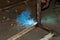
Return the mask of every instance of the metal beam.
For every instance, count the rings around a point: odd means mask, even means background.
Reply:
[[[41,4],[40,0],[37,0],[37,19],[38,25],[41,24]]]
[[[15,39],[19,38],[30,31],[36,27],[29,27],[20,32],[15,35],[14,35],[11,37],[6,40],[17,40]]]

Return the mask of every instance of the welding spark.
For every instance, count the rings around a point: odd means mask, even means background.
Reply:
[[[28,27],[33,26],[37,24],[37,22],[35,22],[34,18],[31,17],[31,14],[30,10],[26,10],[22,12],[21,13],[17,18],[17,21],[23,25],[21,26]]]

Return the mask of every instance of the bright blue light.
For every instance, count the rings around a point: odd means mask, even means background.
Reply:
[[[34,18],[31,17],[31,13],[30,10],[28,10],[21,12],[21,14],[17,17],[17,21],[21,23],[23,25],[21,26],[28,27],[38,24],[36,23],[38,22],[35,22]]]

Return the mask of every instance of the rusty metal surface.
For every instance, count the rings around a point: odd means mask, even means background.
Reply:
[[[7,13],[4,11],[0,11],[0,40],[5,40],[15,34],[19,32],[24,29],[24,28],[19,25],[20,26],[17,25],[16,18],[16,13],[15,15],[13,14]],[[12,12],[11,10],[10,12]],[[14,13],[14,12],[13,11],[13,13]]]
[[[2,1],[4,0],[0,0],[0,10],[1,8],[0,13],[0,40],[5,40],[10,37],[16,34],[24,29],[25,29],[25,27],[21,27],[16,21],[16,18],[21,14],[19,13],[25,10],[29,7],[32,13],[32,15],[36,16],[37,15],[33,13],[36,13],[36,5],[34,1],[34,0],[33,1],[32,3],[32,1],[28,1],[27,4],[23,1],[21,4],[21,0],[9,0],[11,1],[7,0],[8,3],[9,2],[8,4],[7,2],[6,4],[6,0]],[[14,4],[12,3],[15,3],[18,2],[20,3]],[[12,4],[13,4],[14,5],[9,5]],[[28,3],[29,6],[27,6]],[[7,6],[8,5],[10,6]],[[5,8],[5,6],[6,6],[6,7]],[[36,17],[35,16],[35,18],[36,18]]]
[[[54,3],[53,1],[50,6],[51,7],[46,10],[42,12],[42,18],[45,18],[43,19],[48,20],[44,17],[46,16],[47,16],[47,15],[56,19],[55,22],[56,23],[51,24],[53,23],[47,24],[49,23],[45,23],[42,25],[46,26],[50,27],[48,28],[54,30],[57,34],[57,36],[51,38],[50,40],[60,40],[60,34],[59,36],[60,32],[60,7],[56,8],[58,7],[55,8]],[[19,40],[39,40],[39,38],[42,37],[37,35],[41,35],[37,32],[38,33],[34,32],[34,30],[30,32],[20,38],[16,39]],[[42,32],[43,32],[43,31],[42,30]],[[58,35],[58,33],[59,33],[59,34]]]
[[[31,31],[27,33],[21,37],[20,37],[17,39],[15,40],[40,40],[40,38],[41,38],[45,35],[49,33],[39,28],[35,28],[37,29],[34,29]]]
[[[50,19],[47,17],[51,17],[52,19],[56,18],[55,19],[54,21],[56,22],[51,21],[53,22],[49,21],[50,22],[52,23],[46,23],[46,22],[42,24],[45,26],[49,27],[49,29],[51,29],[55,31],[56,33],[57,31],[57,35],[59,35],[60,35],[60,30],[59,32],[60,28],[60,7],[55,7],[54,2],[54,0],[51,2],[51,3],[50,7],[46,10],[42,12],[42,18],[44,18],[44,20]],[[45,18],[45,16],[46,16],[46,17]],[[58,34],[58,33],[59,33],[59,34]]]
[[[16,4],[16,3],[25,1],[27,0],[0,0],[0,6],[1,4],[0,8],[2,8],[6,7],[10,5]]]

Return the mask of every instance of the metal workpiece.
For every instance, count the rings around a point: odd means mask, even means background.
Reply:
[[[34,29],[30,31],[21,37],[20,37],[15,40],[41,40],[39,39],[43,38],[43,35],[44,37],[47,33],[48,35],[48,32],[44,30],[43,30],[40,28],[34,28]]]
[[[49,29],[53,29],[51,31],[53,30],[54,31],[57,33],[57,35],[59,35],[58,37],[56,36],[56,37],[52,37],[53,40],[57,40],[57,39],[60,40],[60,35],[59,34],[60,34],[60,31],[59,30],[60,30],[60,8],[54,8],[53,6],[50,6],[47,10],[41,11],[41,3],[40,0],[0,0],[0,40],[39,40],[44,37],[45,35],[48,34],[49,32],[48,32],[49,30],[45,30],[49,28]],[[32,23],[34,23],[35,22],[35,24],[34,25],[31,25],[26,27],[25,25],[22,26],[22,23],[20,24],[21,21],[19,20],[18,22],[17,19],[18,17],[21,18],[22,13],[23,14],[22,19],[23,21],[22,22],[23,22],[27,24],[30,22],[30,24],[31,24],[31,19],[32,19]],[[28,22],[27,20],[25,20],[26,17],[30,17],[28,19],[30,19],[30,21]],[[50,4],[53,5],[53,2]],[[28,9],[28,11],[26,11]],[[26,14],[28,15],[26,16]],[[38,25],[36,26],[36,24]],[[26,13],[26,14],[23,13]],[[29,13],[31,13],[29,14]],[[46,27],[44,28],[44,27]],[[49,27],[47,28],[47,27]],[[23,16],[24,16],[24,17]],[[25,18],[24,18],[25,17]],[[23,19],[24,19],[24,20]],[[42,25],[41,24],[42,24]],[[46,29],[45,29],[46,28]],[[58,33],[59,33],[59,34]]]
[[[15,0],[13,2],[15,3],[12,3],[11,1],[13,0],[10,1],[11,2],[7,1],[10,2],[6,4],[8,5],[6,7],[5,2],[3,6],[2,2],[4,1],[1,2],[0,0],[0,2],[2,5],[0,7],[1,11],[0,9],[0,33],[1,37],[0,35],[0,40],[6,40],[13,36],[17,34],[23,30],[26,30],[26,27],[20,25],[17,21],[17,17],[20,17],[18,16],[22,13],[21,12],[26,10],[27,9],[31,10],[31,14],[35,21],[36,15],[36,3],[35,5],[36,2],[34,0],[30,1],[28,0],[28,2],[24,1],[22,1],[18,0],[20,1],[16,0],[16,1],[17,1],[19,2],[14,2]],[[10,3],[11,3],[12,4],[8,4]],[[29,29],[28,28],[28,30],[29,30]]]
[[[41,23],[41,4],[40,0],[37,0],[37,21]]]
[[[0,8],[2,10],[2,9],[7,9],[16,5],[16,4],[18,4],[20,1],[22,3],[27,0],[22,0],[22,1],[21,0],[5,0],[4,1],[2,0],[2,1],[0,1],[0,4],[1,5]],[[2,5],[1,4],[2,4]]]

